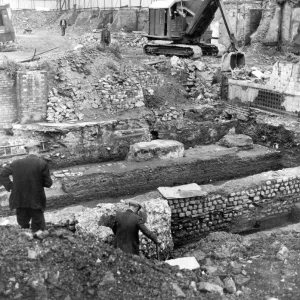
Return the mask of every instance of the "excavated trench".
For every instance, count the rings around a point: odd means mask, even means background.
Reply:
[[[83,173],[79,176],[56,178],[58,183],[53,193],[48,198],[48,211],[79,204],[88,207],[94,207],[99,203],[116,203],[123,199],[127,199],[155,189],[160,186],[175,186],[194,182],[203,185],[211,184],[215,187],[219,187],[228,181],[268,171],[275,171],[284,168],[298,166],[299,156],[297,133],[283,127],[227,119],[226,122],[216,124],[210,121],[191,123],[187,126],[179,128],[175,126],[152,127],[149,132],[152,140],[161,139],[173,139],[181,141],[185,145],[186,153],[184,158],[173,161],[158,161],[134,163],[122,161],[111,162],[108,154],[107,161],[99,164],[66,167],[68,173]],[[286,211],[275,216],[261,217],[256,217],[259,213],[252,214],[249,221],[243,224],[239,221],[240,230],[236,230],[223,226],[217,226],[211,230],[225,230],[242,234],[247,234],[289,224],[291,222],[290,211]],[[234,126],[237,132],[251,136],[257,146],[251,151],[236,151],[230,148],[221,148],[216,145],[211,145],[227,133]],[[122,157],[124,157],[124,148],[134,141],[131,135],[129,140],[119,144],[113,139],[114,154],[118,152],[118,147],[123,147]],[[145,135],[145,129],[135,125],[135,137]],[[218,217],[217,208],[216,213],[212,212],[209,216],[209,222],[215,222]],[[11,214],[1,203],[1,217]],[[196,236],[183,240],[184,244],[200,238]],[[209,233],[204,230],[201,235],[201,238]],[[253,203],[257,212],[261,207]],[[66,134],[61,129],[59,135]],[[60,168],[54,172],[62,172]],[[194,146],[199,144],[208,146]],[[95,138],[95,130],[92,133]],[[181,245],[175,243],[175,247]],[[109,126],[105,125],[106,131]],[[70,133],[68,139],[70,141]]]

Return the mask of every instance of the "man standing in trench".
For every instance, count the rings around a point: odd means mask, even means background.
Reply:
[[[39,230],[45,230],[46,225],[45,224],[44,213],[46,206],[46,199],[44,187],[50,188],[52,184],[52,180],[50,174],[47,162],[42,159],[39,155],[39,151],[40,143],[31,143],[24,146],[28,154],[25,158],[16,160],[10,164],[5,166],[0,173],[0,183],[4,186],[7,191],[11,192],[9,199],[9,205],[11,210],[16,209],[17,221],[21,228],[30,228],[30,220],[31,222],[31,231],[36,232]],[[9,180],[12,175],[13,181]]]
[[[116,236],[114,242],[114,248],[120,248],[123,252],[139,255],[139,229],[144,233],[143,234],[152,240],[156,245],[158,242],[156,235],[147,228],[144,224],[145,222],[143,218],[137,214],[141,207],[138,203],[129,203],[129,208],[124,212],[117,212],[116,217],[116,221],[113,227],[113,231]]]

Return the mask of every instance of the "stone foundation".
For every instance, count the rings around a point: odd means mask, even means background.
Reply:
[[[74,124],[43,124],[23,125],[16,124],[12,125],[12,131],[14,135],[10,143],[8,138],[5,146],[23,145],[31,141],[43,141],[44,147],[44,151],[43,155],[48,161],[51,168],[56,168],[67,167],[73,165],[125,159],[131,145],[138,142],[143,142],[150,141],[150,132],[147,124],[139,120],[112,120],[104,122],[90,122]],[[21,147],[11,147],[11,155],[22,154]],[[0,153],[0,166],[13,158],[6,157]],[[12,159],[17,159],[21,157],[17,156]],[[22,152],[25,153],[24,147]]]
[[[202,185],[200,189],[208,194],[204,196],[179,199],[169,199],[168,202],[172,210],[172,233],[175,245],[183,244],[189,241],[196,240],[210,232],[220,230],[228,230],[234,232],[241,232],[255,228],[259,228],[261,222],[274,219],[274,217],[282,218],[288,216],[291,212],[293,206],[300,201],[300,175],[299,177],[300,167],[275,171],[271,171],[235,180],[228,181],[220,185]]]
[[[203,184],[240,177],[270,170],[276,170],[281,168],[279,152],[270,150],[264,147],[255,145],[253,149],[245,151],[238,151],[237,148],[228,148],[212,145],[186,150],[185,157],[165,160],[156,159],[139,163],[124,161],[91,165],[86,165],[63,169],[54,172],[55,183],[53,188],[45,190],[48,194],[47,206],[52,209],[92,200],[100,200],[106,197],[113,197],[137,194],[156,189],[161,186],[172,186],[185,184],[194,182],[199,184]],[[12,214],[8,209],[8,192],[3,194],[0,199],[0,215]]]

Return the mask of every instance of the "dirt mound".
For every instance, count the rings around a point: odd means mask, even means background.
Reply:
[[[16,31],[22,31],[25,29],[35,29],[43,27],[48,28],[52,26],[62,13],[58,11],[52,12],[45,12],[37,11],[25,10],[21,10],[19,11],[13,11],[12,18],[13,25]]]
[[[25,300],[38,299],[42,300],[49,299],[114,299],[173,299],[177,297],[178,290],[185,289],[184,293],[188,299],[196,299],[186,280],[193,273],[189,271],[180,272],[182,275],[178,276],[178,269],[156,261],[147,260],[136,256],[128,255],[103,243],[97,243],[92,239],[87,237],[81,238],[75,235],[70,231],[62,228],[50,229],[50,235],[42,241],[32,238],[30,232],[12,227],[0,227],[0,299],[21,299]],[[173,286],[179,287],[176,291]]]

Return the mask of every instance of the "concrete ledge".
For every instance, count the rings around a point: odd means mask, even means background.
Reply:
[[[152,140],[154,141],[136,143],[130,146],[129,152],[127,158],[128,161],[145,161],[156,158],[162,159],[177,158],[183,157],[184,151],[184,145],[178,141],[170,140]]]

